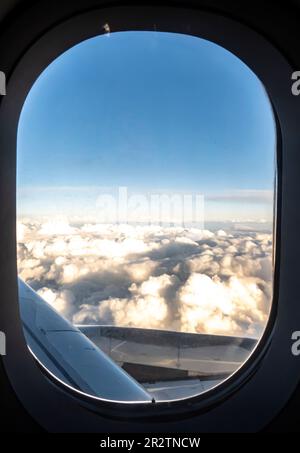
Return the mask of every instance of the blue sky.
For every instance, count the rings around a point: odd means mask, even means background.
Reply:
[[[231,53],[212,43],[198,38],[179,34],[146,32],[120,32],[87,40],[64,53],[47,68],[35,83],[26,100],[19,123],[18,140],[18,209],[20,215],[58,214],[62,212],[80,216],[83,206],[95,203],[97,188],[127,186],[129,190],[147,193],[155,191],[192,192],[208,194],[208,212],[220,220],[235,217],[258,219],[271,216],[271,199],[269,195],[273,188],[274,170],[275,128],[270,103],[260,82],[247,66]]]

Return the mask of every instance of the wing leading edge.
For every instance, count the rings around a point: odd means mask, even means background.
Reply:
[[[143,387],[122,369],[79,330],[59,314],[33,290],[19,278],[19,297],[21,314],[26,340],[30,349],[39,361],[54,375],[67,384],[81,391],[103,399],[124,402],[152,402],[153,398]]]

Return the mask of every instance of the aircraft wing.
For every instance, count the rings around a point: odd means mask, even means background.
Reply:
[[[103,399],[124,402],[150,402],[154,399],[137,381],[130,376],[81,332],[78,328],[74,326],[59,314],[33,290],[19,278],[19,296],[21,316],[23,323],[26,340],[29,347],[35,358],[53,374],[65,383],[83,392]]]
[[[35,358],[55,376],[68,385],[83,392],[103,399],[124,402],[146,402],[172,400],[189,397],[202,393],[220,383],[238,369],[249,356],[257,343],[256,339],[215,335],[211,335],[125,327],[94,325],[74,326],[57,312],[32,289],[19,278],[19,295],[21,314],[27,343]]]
[[[215,386],[223,381],[238,369],[247,359],[257,343],[257,339],[230,336],[201,334],[160,330],[98,325],[90,326],[84,325],[78,327],[89,339],[146,388],[156,401],[178,399],[197,395]]]

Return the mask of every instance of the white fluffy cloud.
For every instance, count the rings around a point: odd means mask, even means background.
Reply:
[[[63,315],[67,317],[72,309],[72,305],[74,302],[74,297],[71,291],[67,290],[59,291],[55,291],[48,288],[43,287],[37,291],[40,296],[59,312]]]
[[[20,276],[37,290],[41,296],[65,316],[75,323],[96,323],[177,330],[181,331],[259,336],[267,321],[271,301],[272,257],[272,234],[259,232],[218,231],[214,232],[192,228],[171,227],[92,224],[73,227],[65,222],[29,222],[18,223],[18,264]]]
[[[191,330],[195,332],[200,332],[225,334],[232,333],[240,335],[255,335],[257,331],[265,322],[268,314],[263,311],[262,302],[264,298],[264,294],[257,284],[256,280],[252,278],[239,278],[234,276],[229,278],[228,282],[222,282],[218,276],[210,277],[206,275],[197,273],[193,273],[179,292],[181,320],[183,330]]]
[[[106,320],[115,325],[139,326],[145,328],[159,328],[165,324],[168,316],[168,306],[164,296],[167,289],[173,286],[175,277],[164,274],[157,277],[151,277],[140,285],[133,283],[129,288],[130,296],[127,298],[111,298],[104,300],[97,306],[83,305],[80,310],[74,317],[74,323],[81,324],[88,322],[100,320]]]

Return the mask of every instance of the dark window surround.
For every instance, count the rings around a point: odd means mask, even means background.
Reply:
[[[105,8],[79,14],[64,22],[66,15],[57,11],[57,25],[46,20],[47,14],[42,8],[35,8],[35,22],[41,18],[42,28],[37,34],[37,26],[27,30],[31,43],[24,46],[21,60],[18,46],[10,46],[10,65],[8,72],[8,95],[1,99],[0,128],[1,163],[0,168],[0,209],[2,248],[0,259],[0,269],[3,283],[2,302],[0,307],[1,327],[7,334],[8,356],[3,360],[6,371],[19,398],[31,415],[50,431],[114,431],[122,429],[128,431],[199,431],[258,430],[271,420],[280,410],[292,393],[299,381],[300,370],[297,359],[290,353],[290,334],[297,329],[297,302],[293,294],[299,294],[300,283],[297,277],[296,260],[299,255],[297,237],[300,221],[295,214],[293,201],[300,190],[297,175],[299,140],[296,120],[299,116],[299,103],[290,92],[292,68],[277,50],[257,33],[228,18],[196,10],[158,7],[128,7]],[[216,42],[234,53],[254,71],[264,84],[272,101],[278,124],[278,198],[277,208],[275,292],[272,314],[267,331],[259,346],[244,367],[222,385],[207,394],[187,401],[141,407],[135,404],[119,405],[99,401],[62,386],[54,379],[41,372],[26,348],[18,310],[16,279],[15,202],[16,133],[19,115],[26,95],[37,77],[57,56],[78,42],[101,33],[104,23],[109,23],[112,31],[123,30],[151,30],[172,31],[195,35]],[[21,29],[29,23],[25,21],[18,24]],[[13,39],[13,34],[9,33],[6,43]]]

